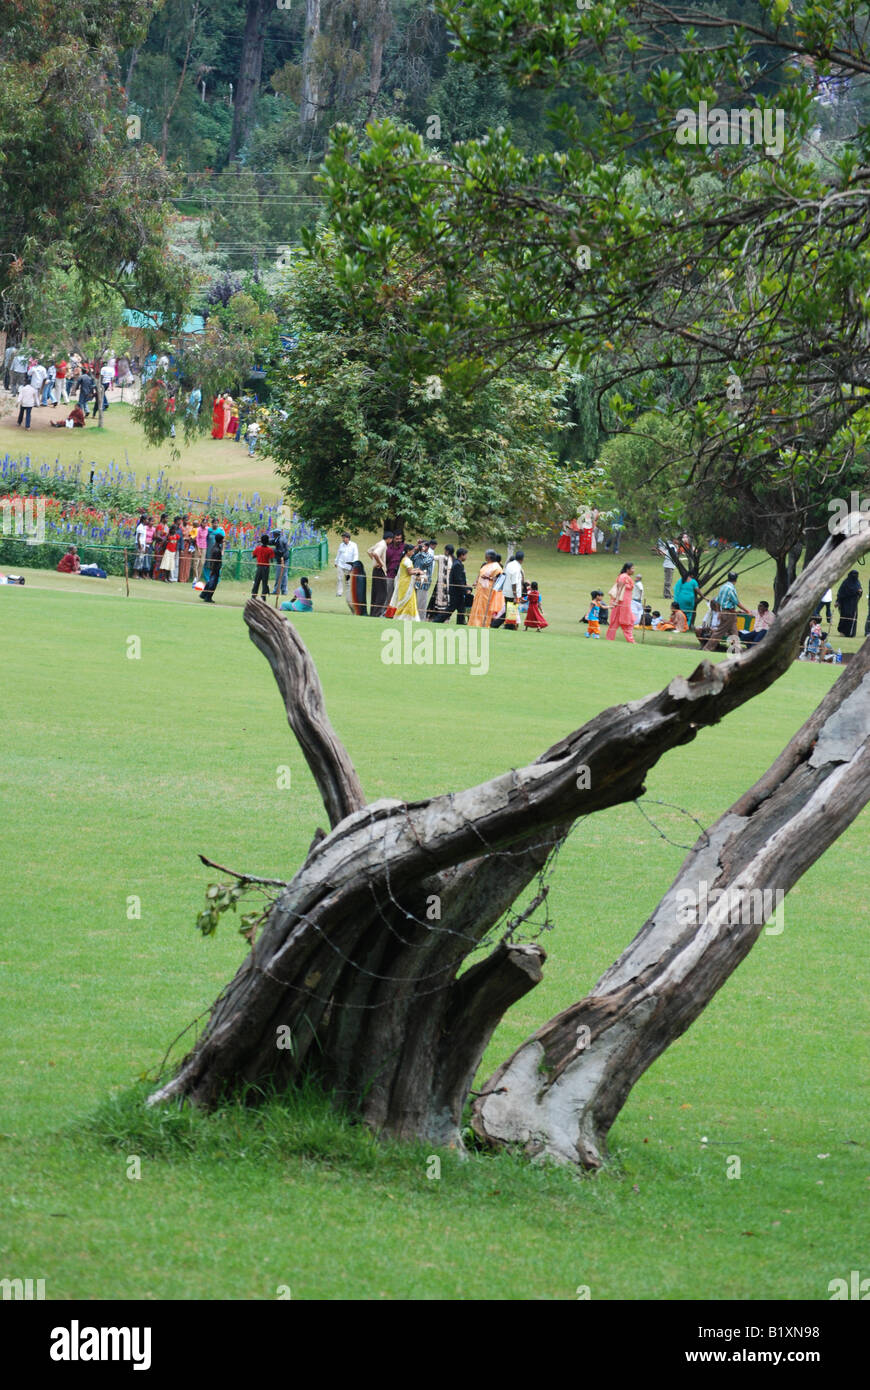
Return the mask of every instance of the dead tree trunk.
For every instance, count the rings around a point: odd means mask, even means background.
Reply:
[[[870,646],[870,641],[761,780],[738,800],[695,845],[670,888],[627,950],[605,973],[588,996],[549,1021],[529,1039],[487,1081],[472,1108],[474,1131],[492,1144],[522,1144],[528,1152],[597,1168],[605,1152],[605,1138],[634,1084],[657,1057],[686,1030],[765,931],[777,934],[784,928],[782,905],[786,893],[870,801]]]
[[[544,951],[511,940],[519,920],[501,922],[517,895],[539,874],[578,816],[638,797],[647,772],[662,756],[770,685],[793,662],[816,597],[870,545],[860,533],[834,536],[790,593],[766,639],[749,653],[714,665],[703,660],[690,678],[676,677],[662,692],[604,712],[528,765],[477,787],[411,804],[389,799],[366,804],[351,762],[326,717],[315,669],[297,632],[255,599],[244,610],[251,637],[272,663],[291,723],[322,792],[332,830],[318,833],[303,865],[279,895],[239,971],[217,1000],[205,1030],[173,1079],[152,1096],[152,1103],[174,1097],[211,1107],[231,1092],[254,1094],[257,1087],[284,1089],[315,1076],[345,1108],[379,1130],[436,1144],[458,1144],[462,1109],[484,1050],[503,1012],[540,980]],[[750,834],[727,864],[737,875],[765,854]],[[640,1000],[623,1025],[627,1050],[652,1011],[651,1002]],[[714,971],[695,982],[695,1017],[721,982]],[[837,833],[860,808],[860,795],[847,798],[834,820]],[[814,857],[799,838],[792,855],[797,875]],[[460,974],[470,954],[485,948],[489,954]],[[649,956],[646,969],[667,969],[668,962]],[[651,1061],[655,1039],[637,1043]],[[627,1065],[619,1105],[633,1082]]]

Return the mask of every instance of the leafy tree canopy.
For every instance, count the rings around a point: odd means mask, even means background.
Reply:
[[[115,291],[126,303],[162,313],[167,321],[180,318],[187,290],[185,273],[169,250],[167,198],[172,190],[172,178],[155,153],[136,139],[136,126],[128,126],[118,75],[118,50],[141,36],[158,5],[155,0],[132,6],[116,0],[83,0],[61,7],[39,0],[24,6],[13,0],[0,0],[0,263],[0,326],[17,338],[25,331],[30,312],[41,301],[53,270],[77,271],[86,298],[91,286]]]

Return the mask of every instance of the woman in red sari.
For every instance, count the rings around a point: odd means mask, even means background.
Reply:
[[[623,567],[609,596],[612,601],[608,629],[606,634],[607,640],[615,640],[617,628],[621,628],[628,643],[634,643],[633,633],[634,621],[631,601],[634,584],[632,577],[633,564],[627,562]]]
[[[217,439],[223,438],[224,434],[224,414],[223,397],[220,395],[215,398],[213,405],[213,415],[212,438]]]

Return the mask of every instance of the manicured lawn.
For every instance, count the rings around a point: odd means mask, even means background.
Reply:
[[[4,814],[1,960],[4,1046],[0,1100],[0,1274],[46,1279],[48,1298],[273,1298],[282,1284],[296,1297],[572,1299],[587,1284],[593,1298],[829,1298],[828,1283],[868,1264],[861,1223],[868,1176],[860,1026],[866,1015],[866,934],[860,930],[870,884],[866,812],[787,897],[783,934],[764,936],[694,1027],[649,1070],[611,1132],[612,1168],[590,1179],[501,1156],[443,1157],[441,1179],[427,1179],[427,1152],[379,1146],[311,1101],[204,1119],[142,1111],[143,1073],[156,1069],[172,1039],[207,1008],[242,958],[244,944],[230,919],[207,941],[193,925],[211,877],[196,855],[265,875],[292,875],[324,814],[268,669],[240,621],[244,587],[222,583],[212,610],[176,587],[88,581],[30,572],[24,588],[0,587],[4,706],[0,787]],[[335,595],[331,572],[315,582],[317,612],[296,617],[321,673],[331,718],[355,759],[368,796],[418,797],[471,784],[529,759],[608,704],[639,697],[696,664],[698,653],[649,638],[643,646],[586,641],[576,619],[590,587],[608,587],[616,567],[607,555],[572,561],[548,550],[529,555],[553,627],[541,635],[492,633],[489,674],[471,679],[466,668],[384,665],[379,622],[354,622]],[[697,828],[676,806],[708,824],[762,772],[836,677],[836,670],[797,663],[772,691],[670,755],[649,777],[645,809],[667,839],[631,805],[580,822],[555,865],[545,981],[510,1012],[490,1046],[481,1077],[546,1018],[584,993],[639,928],[676,871]],[[660,595],[660,566],[649,558],[650,598]],[[749,601],[765,593],[763,568],[745,590]],[[740,1157],[742,1177],[726,1178],[726,1159]],[[290,766],[291,789],[278,789],[278,767]],[[129,637],[139,637],[141,657],[128,659]]]
[[[29,433],[16,427],[17,414],[3,415],[0,406],[0,454],[10,453],[14,458],[27,453],[39,463],[81,464],[85,479],[90,467],[104,468],[113,461],[122,468],[132,467],[140,482],[165,470],[171,480],[205,500],[210,484],[222,499],[225,492],[234,497],[239,491],[249,497],[256,491],[271,502],[281,493],[269,461],[259,454],[250,459],[246,445],[229,440],[212,440],[209,434],[189,446],[179,437],[180,458],[174,461],[166,448],[147,448],[141,428],[132,422],[128,404],[113,403],[104,417],[105,424],[101,431],[89,415],[85,430],[50,429],[48,420],[65,418],[69,410],[44,408],[33,411],[34,426]]]

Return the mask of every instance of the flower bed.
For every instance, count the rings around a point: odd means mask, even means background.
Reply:
[[[138,484],[134,472],[111,465],[105,470],[87,469],[84,478],[82,465],[36,465],[28,458],[14,459],[9,454],[0,459],[0,505],[38,497],[44,504],[45,536],[39,544],[31,544],[7,524],[0,538],[0,560],[23,567],[53,568],[69,544],[75,544],[84,559],[86,547],[100,547],[101,563],[109,573],[124,574],[124,549],[134,549],[137,520],[142,511],[156,519],[162,514],[213,518],[225,529],[227,557],[256,546],[262,533],[278,526],[281,498],[266,504],[257,492],[249,499],[242,494],[221,499],[212,486],[203,500],[174,487],[163,472]],[[323,533],[292,512],[289,526],[285,526],[291,546],[317,545]],[[32,514],[29,505],[23,516],[29,521]]]

